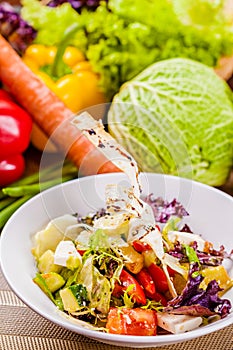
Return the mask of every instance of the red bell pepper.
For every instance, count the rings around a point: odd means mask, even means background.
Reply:
[[[30,140],[30,135],[32,127],[32,121],[28,113],[15,103],[9,94],[5,90],[0,90],[0,187],[5,186],[15,181],[22,176],[25,168],[25,162],[23,157],[23,153],[28,147]]]

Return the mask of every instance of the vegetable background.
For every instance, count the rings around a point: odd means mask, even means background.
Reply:
[[[211,68],[196,61],[180,58],[161,61],[150,66],[136,77],[122,86],[119,93],[114,97],[108,116],[108,120],[110,131],[129,151],[138,162],[143,171],[162,172],[188,177],[211,185],[218,186],[224,184],[232,166],[233,144],[233,114],[232,93],[227,84],[216,75]]]
[[[33,42],[42,47],[50,46],[57,47],[64,39],[67,30],[78,23],[80,29],[66,42],[81,52],[87,63],[100,79],[98,88],[106,94],[106,100],[115,103],[109,115],[109,129],[137,160],[142,170],[170,173],[188,177],[216,186],[223,186],[226,182],[233,164],[232,149],[232,94],[225,84],[212,75],[206,75],[196,71],[197,65],[193,72],[183,65],[178,75],[176,71],[179,67],[176,62],[174,71],[166,72],[163,77],[154,77],[151,69],[148,77],[145,72],[143,85],[136,76],[153,63],[177,56],[187,57],[202,62],[208,66],[219,68],[220,59],[225,55],[232,54],[233,40],[231,19],[223,14],[224,1],[199,0],[195,1],[173,0],[174,9],[169,1],[115,1],[117,0],[83,2],[56,0],[50,2],[49,6],[41,6],[48,1],[23,0],[21,14],[23,18],[15,25],[13,13],[8,14],[12,27],[1,26],[12,45],[22,57],[26,46]],[[85,92],[89,84],[84,84],[86,88],[77,92],[77,97],[73,94],[73,101],[79,105],[79,99],[90,98],[90,94]],[[40,111],[40,120],[46,119],[46,108]],[[124,108],[120,106],[116,107],[117,101],[124,102]],[[232,192],[231,179],[227,191]],[[47,77],[48,70],[39,73]],[[151,78],[155,80],[158,86],[153,85]],[[8,1],[14,5],[20,2]],[[119,116],[114,116],[118,108]],[[45,120],[46,130],[49,124]],[[122,125],[113,125],[119,121]]]
[[[37,0],[23,0],[22,16],[27,21],[38,31],[36,42],[48,45],[53,45],[58,43],[67,27],[77,22],[80,24],[80,29],[73,37],[71,43],[84,51],[93,68],[101,77],[101,86],[110,100],[124,82],[132,78],[149,65],[155,62],[172,57],[186,57],[197,60],[211,66],[216,66],[220,57],[224,55],[231,54],[233,41],[232,30],[227,18],[222,15],[221,19],[213,15],[211,24],[194,25],[194,21],[198,22],[208,9],[212,13],[216,13],[214,6],[215,2],[204,1],[208,4],[203,6],[203,0],[195,1],[197,10],[193,11],[192,21],[184,24],[178,18],[170,1],[128,0],[121,1],[117,0],[103,1],[94,12],[83,10],[80,15],[67,2],[55,8],[43,6]],[[177,10],[182,6],[182,0],[175,0]],[[222,14],[223,2],[221,1],[217,12]]]

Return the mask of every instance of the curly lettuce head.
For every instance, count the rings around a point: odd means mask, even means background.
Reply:
[[[162,172],[189,178],[214,186],[220,186],[225,182],[233,163],[233,112],[232,93],[227,84],[218,77],[212,69],[201,63],[186,58],[175,58],[158,62],[150,66],[132,80],[124,84],[114,99],[108,114],[108,124],[110,133],[122,143],[137,161],[142,171]]]

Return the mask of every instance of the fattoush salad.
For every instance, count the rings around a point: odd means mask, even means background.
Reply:
[[[227,252],[223,246],[216,250],[211,242],[207,241],[184,222],[189,213],[176,199],[168,200],[156,197],[152,194],[142,197],[140,179],[136,162],[105,130],[101,122],[95,120],[86,112],[73,119],[72,123],[121,170],[127,175],[130,181],[129,187],[118,184],[107,184],[105,189],[106,205],[95,212],[83,216],[79,214],[65,214],[50,221],[45,228],[34,235],[32,252],[35,259],[38,271],[33,280],[46,294],[64,315],[85,327],[114,334],[152,336],[159,334],[183,333],[225,317],[231,312],[231,303],[223,294],[233,286],[233,282],[224,266],[225,261],[232,258],[232,252]]]

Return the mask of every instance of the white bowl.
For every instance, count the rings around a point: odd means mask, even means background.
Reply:
[[[85,177],[56,186],[36,196],[23,205],[10,219],[5,226],[1,238],[0,254],[2,271],[12,289],[21,300],[39,314],[51,321],[67,329],[108,344],[132,347],[156,347],[186,341],[216,331],[233,323],[233,313],[216,322],[183,334],[174,335],[142,336],[127,336],[102,333],[79,326],[62,316],[55,306],[32,280],[36,272],[36,266],[31,251],[31,236],[45,225],[50,219],[66,213],[75,213],[86,214],[104,206],[104,191],[107,183],[123,183],[128,181],[125,175],[117,173]],[[161,195],[164,199],[171,200],[175,197],[183,204],[190,214],[186,221],[194,231],[213,243],[216,248],[223,244],[228,252],[232,249],[233,217],[233,197],[226,194],[214,188],[192,181],[172,176],[153,174],[141,174],[144,194],[154,193],[156,197]],[[227,293],[226,298],[230,299],[233,305],[233,290]],[[233,278],[233,266],[229,262],[229,273]]]

